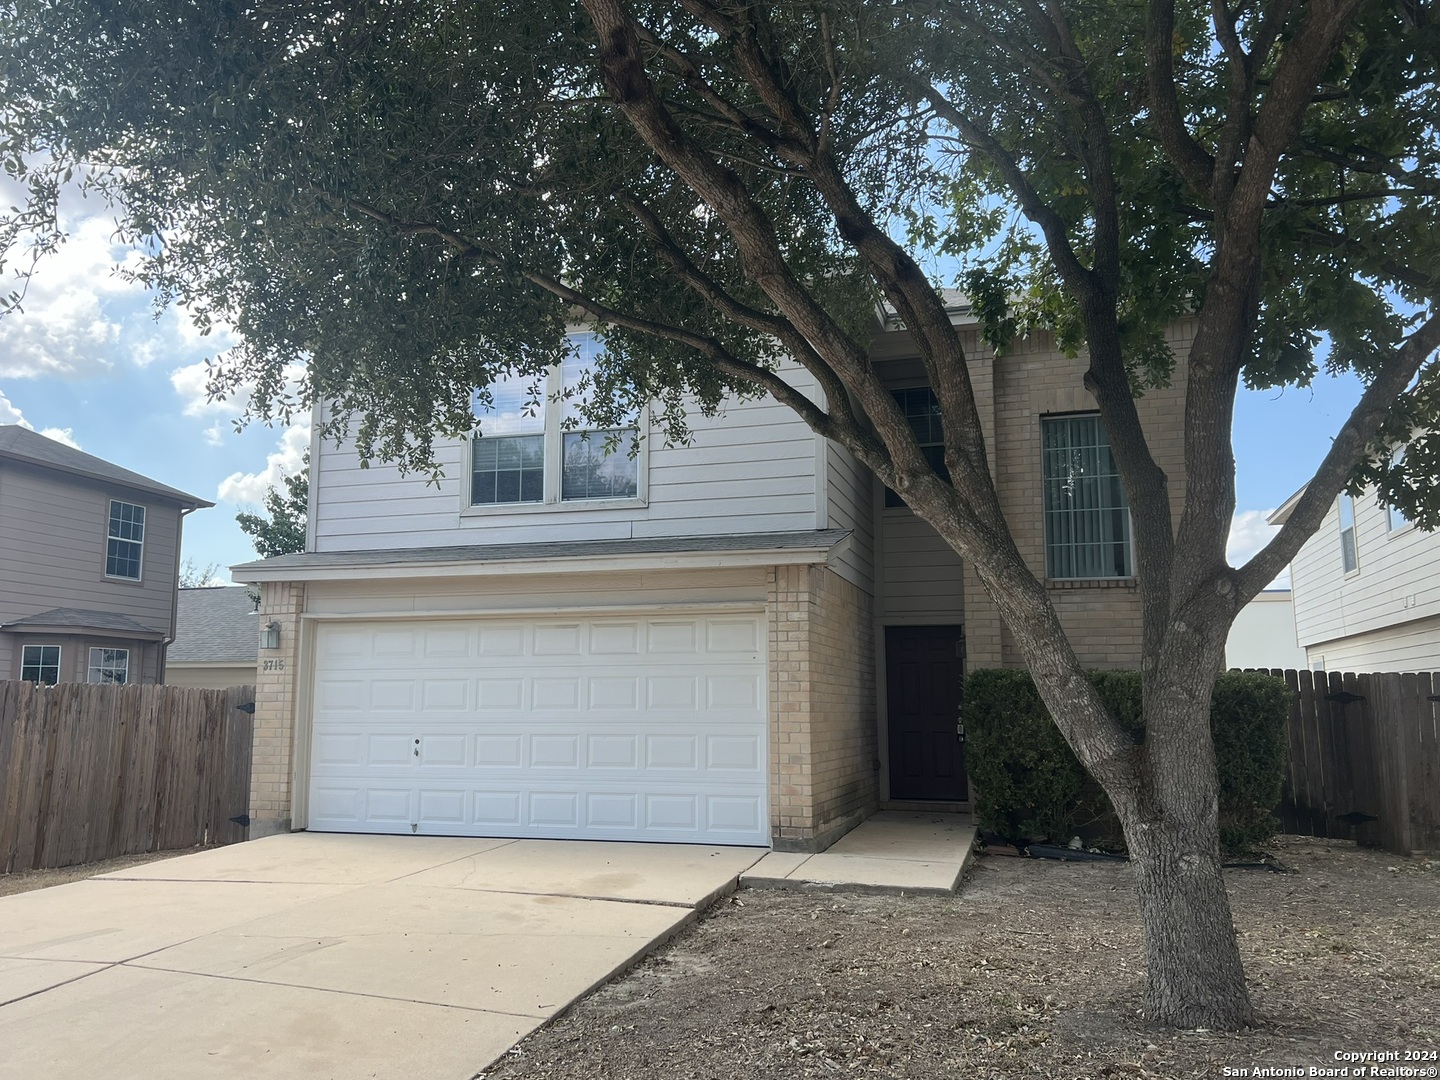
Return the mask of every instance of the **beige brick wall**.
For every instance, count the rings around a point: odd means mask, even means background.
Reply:
[[[1002,357],[973,360],[972,373],[981,402],[982,418],[993,432],[990,458],[1005,514],[1021,552],[1036,575],[1045,578],[1040,423],[1046,415],[1097,411],[1096,402],[1082,382],[1089,363],[1083,355],[1072,359],[1055,350],[1048,336],[1036,335]],[[1130,582],[1049,582],[1049,594],[1083,664],[1099,668],[1136,667],[1140,658],[1140,615],[1138,591]],[[1152,453],[1169,478],[1172,513],[1177,524],[1184,497],[1183,424],[1183,359],[1192,340],[1189,326],[1174,327],[1169,343],[1182,362],[1171,387],[1147,391],[1137,404]],[[972,570],[966,569],[965,609],[968,668],[1023,665],[1023,660]],[[982,390],[994,387],[988,401]]]
[[[251,837],[290,830],[293,802],[294,722],[298,698],[300,618],[304,605],[304,585],[300,583],[266,583],[261,586],[260,632],[272,621],[280,623],[280,648],[260,649],[257,667],[250,805]]]
[[[778,850],[821,850],[875,809],[878,800],[876,707],[872,607],[870,596],[823,566],[773,567],[769,581],[770,755],[772,843]]]

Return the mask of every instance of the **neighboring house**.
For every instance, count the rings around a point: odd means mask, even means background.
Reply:
[[[220,689],[251,684],[255,682],[260,624],[257,613],[258,594],[245,586],[217,586],[179,589],[176,636],[168,651],[165,681],[167,685]]]
[[[577,360],[550,375],[540,415],[526,416],[524,386],[499,386],[481,437],[437,444],[445,477],[437,484],[377,462],[364,469],[351,445],[313,444],[307,552],[235,566],[236,579],[262,584],[261,625],[276,624],[275,648],[260,650],[251,835],[281,829],[736,843],[818,851],[879,807],[966,808],[969,796],[957,723],[964,668],[1019,664],[1019,655],[972,571],[844,450],[823,441],[771,398],[732,404],[716,419],[692,415],[693,442],[669,447],[653,432],[631,457],[628,432],[611,441],[570,428],[560,390],[580,376],[594,339],[577,333]],[[997,360],[983,346],[966,308],[957,308],[1007,518],[1089,667],[1133,666],[1139,660],[1140,622],[1124,497],[1083,375],[1087,364],[1031,339]],[[873,355],[921,437],[939,455],[938,417],[907,333],[892,323],[876,330]],[[1181,389],[1167,387],[1141,399],[1143,421],[1178,501],[1183,485]],[[788,366],[785,377],[816,394],[803,370]]]
[[[212,504],[15,425],[0,426],[0,676],[39,682],[156,683],[165,680],[166,645],[174,638],[177,582],[183,516]]]
[[[1227,639],[1226,650],[1226,668],[1300,669],[1307,666],[1306,654],[1297,641],[1292,590],[1287,589],[1267,589],[1256,596],[1238,613]]]
[[[1318,531],[1305,544],[1291,564],[1297,634],[1310,668],[1338,671],[1440,671],[1440,535],[1419,530],[1399,512],[1382,506],[1372,491],[1358,497],[1340,494]],[[1270,517],[1271,524],[1283,524],[1298,497],[1298,492]]]

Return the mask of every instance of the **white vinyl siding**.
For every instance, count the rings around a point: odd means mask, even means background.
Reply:
[[[832,564],[832,568],[841,576],[868,593],[873,591],[875,554],[873,476],[869,469],[858,461],[847,450],[817,437],[817,454],[825,453],[825,464],[827,513],[822,523],[823,527],[850,530],[852,535],[848,545]]]
[[[314,550],[333,551],[440,546],[804,531],[816,529],[816,438],[790,410],[768,398],[730,405],[715,419],[691,414],[692,441],[689,445],[665,447],[658,432],[646,435],[647,493],[644,505],[605,506],[603,500],[573,507],[561,503],[515,508],[486,507],[484,514],[464,515],[469,506],[469,463],[464,439],[437,443],[435,453],[445,476],[436,484],[377,461],[364,470],[353,448],[318,441],[313,449],[315,494]],[[801,374],[794,376],[798,385],[809,388]]]
[[[1315,534],[1303,545],[1291,566],[1298,640],[1311,654],[1324,654],[1326,666],[1331,666],[1331,643],[1398,627],[1419,625],[1440,615],[1440,535],[1411,527],[1393,532],[1387,526],[1385,510],[1371,491],[1355,499],[1355,542],[1359,558],[1357,572],[1346,573],[1339,538],[1341,528],[1338,499]]]
[[[1328,671],[1354,671],[1427,672],[1440,671],[1440,616],[1400,624],[1380,630],[1316,644],[1307,649],[1308,666],[1320,664]]]

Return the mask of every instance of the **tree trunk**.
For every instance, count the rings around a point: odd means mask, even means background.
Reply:
[[[1141,784],[1135,800],[1115,801],[1131,856],[1144,935],[1147,968],[1146,1015],[1151,1022],[1177,1027],[1235,1030],[1255,1023],[1255,1013],[1249,997],[1222,868],[1218,829],[1218,782],[1209,724],[1210,680],[1192,672],[1153,686],[1146,711],[1147,733]],[[1186,683],[1205,683],[1204,693]]]
[[[1247,990],[1218,850],[1212,833],[1207,842],[1204,826],[1168,815],[1124,824],[1132,861],[1144,934],[1147,969],[1145,1005],[1148,1020],[1175,1027],[1233,1030],[1254,1024],[1254,1012]]]

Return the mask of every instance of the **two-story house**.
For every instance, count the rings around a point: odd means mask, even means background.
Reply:
[[[212,504],[16,425],[0,426],[0,677],[40,682],[153,683],[163,682],[167,643],[174,638],[182,520],[187,513]]]
[[[574,362],[549,374],[544,395],[502,385],[479,412],[479,434],[437,447],[445,477],[437,485],[377,463],[365,469],[351,446],[313,445],[307,552],[236,566],[236,579],[262,584],[258,701],[251,834],[281,829],[726,843],[818,851],[879,807],[964,808],[969,799],[957,713],[964,667],[1019,663],[995,609],[961,559],[845,451],[819,438],[771,398],[732,404],[714,419],[692,416],[693,441],[672,447],[650,432],[632,456],[630,431],[588,433],[570,426],[563,390],[580,380],[595,340],[577,333]],[[1085,364],[1036,337],[997,359],[984,348],[966,308],[957,307],[1008,519],[1090,666],[1135,665],[1140,633],[1127,507],[1084,376]],[[907,333],[894,323],[877,328],[873,354],[923,442],[939,449],[939,417]],[[1179,494],[1183,487],[1180,391],[1149,392],[1141,403],[1150,437]],[[809,393],[817,392],[797,366],[783,372]]]
[[[1321,527],[1303,546],[1291,566],[1297,636],[1310,668],[1337,671],[1440,671],[1440,535],[1418,529],[1397,510],[1383,506],[1369,490],[1361,497],[1340,494]],[[1268,519],[1274,524],[1283,524],[1299,495],[1298,491]]]

